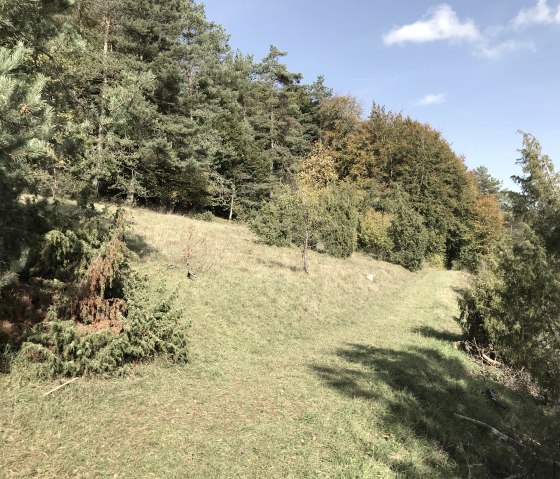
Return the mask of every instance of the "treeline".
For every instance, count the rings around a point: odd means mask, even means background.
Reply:
[[[334,255],[347,257],[357,246],[381,259],[393,261],[413,270],[419,269],[426,258],[439,265],[465,267],[476,270],[481,259],[492,251],[499,241],[503,224],[503,219],[496,191],[483,188],[486,183],[494,181],[484,168],[468,173],[462,158],[455,154],[440,133],[429,126],[405,116],[386,111],[382,106],[374,105],[368,119],[362,120],[359,106],[352,97],[329,96],[319,104],[320,138],[312,153],[300,161],[292,182],[295,198],[286,204],[299,205],[305,204],[297,190],[330,190],[332,197],[333,187],[344,184],[353,191],[353,201],[344,203],[348,206],[346,216],[357,216],[355,235],[350,235],[340,227],[341,242],[344,235],[353,245]],[[262,210],[257,217],[257,231],[263,231],[263,223],[275,223],[274,211]],[[331,224],[328,235],[332,236],[332,212],[317,213]],[[272,204],[285,201],[273,194]]]
[[[261,62],[230,48],[223,28],[205,18],[203,6],[191,0],[89,0],[51,2],[26,0],[2,4],[1,41],[7,52],[27,48],[16,73],[26,75],[30,93],[47,105],[44,117],[34,116],[42,125],[46,148],[41,158],[35,157],[32,164],[33,183],[28,182],[27,189],[52,198],[72,197],[85,207],[100,197],[183,211],[212,211],[215,215],[250,219],[274,196],[277,188],[293,184],[301,165],[322,156],[331,160],[336,182],[350,182],[358,191],[362,246],[382,259],[397,258],[403,249],[381,231],[404,208],[417,217],[418,258],[429,257],[449,266],[454,262],[471,267],[493,246],[501,220],[497,203],[491,196],[481,193],[476,180],[438,132],[424,124],[374,105],[369,119],[363,121],[361,109],[353,98],[334,95],[321,77],[311,84],[302,84],[302,75],[291,72],[281,60],[285,54],[273,46]],[[26,116],[30,118],[32,102],[27,105]],[[33,78],[41,84],[32,87]]]
[[[420,268],[426,258],[439,265],[476,268],[498,243],[503,220],[495,192],[485,187],[493,182],[483,170],[470,173],[439,132],[425,124],[375,105],[366,120],[355,98],[335,95],[321,77],[309,85],[282,62],[285,53],[272,46],[268,55],[259,61],[229,47],[227,33],[205,17],[203,6],[191,0],[19,0],[0,3],[0,317],[9,321],[0,333],[26,341],[21,325],[42,322],[46,328],[32,343],[51,346],[30,353],[30,357],[49,359],[52,372],[106,371],[124,363],[139,351],[166,351],[183,358],[184,337],[171,334],[172,324],[153,321],[170,310],[141,314],[142,307],[137,308],[139,283],[131,279],[120,216],[111,220],[97,216],[92,206],[96,200],[145,205],[183,212],[201,212],[248,221],[266,243],[301,245],[307,270],[306,251],[312,247],[343,258],[359,247],[380,259],[397,262],[412,270]],[[79,339],[55,322],[66,320],[103,332],[100,337],[76,350]],[[146,327],[159,342],[147,345],[134,343],[134,332]],[[68,210],[60,200],[76,199],[79,210]],[[103,364],[93,359],[100,350],[105,351]],[[128,331],[125,343],[115,331]]]
[[[289,176],[297,159],[307,154],[319,136],[318,104],[325,89],[320,79],[315,85],[301,85],[301,75],[290,72],[281,61],[284,53],[275,48],[260,62],[229,48],[226,35],[220,26],[206,19],[203,7],[190,0],[155,1],[151,0],[84,0],[69,2],[24,1],[3,3],[2,44],[12,49],[21,41],[30,51],[23,67],[30,74],[40,73],[48,77],[42,97],[54,108],[49,160],[43,167],[48,176],[42,186],[44,193],[54,196],[73,196],[86,204],[99,197],[178,209],[209,209],[225,215],[233,205],[234,211],[256,208],[269,194],[273,184]]]

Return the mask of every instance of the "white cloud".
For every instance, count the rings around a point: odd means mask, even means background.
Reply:
[[[514,40],[508,40],[494,46],[490,46],[486,44],[480,44],[475,51],[476,54],[484,57],[490,59],[494,59],[499,57],[506,53],[512,52],[520,50],[524,50],[532,52],[536,52],[536,46],[531,42],[522,42]]]
[[[442,104],[446,99],[446,94],[444,93],[439,93],[437,94],[429,94],[425,96],[421,99],[414,103],[416,104],[414,105],[421,106],[435,105]]]
[[[557,7],[556,12],[549,6],[547,0],[537,0],[536,4],[533,7],[521,9],[515,18],[512,23],[516,27],[523,27],[531,25],[543,24],[560,23],[560,5]]]
[[[480,39],[481,35],[477,27],[472,20],[461,21],[454,10],[448,4],[443,4],[431,9],[422,19],[411,24],[405,25],[399,28],[395,28],[383,36],[383,40],[386,45],[400,44],[408,42],[418,43],[422,43],[441,40],[457,40],[476,41]]]
[[[500,42],[498,38],[510,34],[521,27],[533,24],[551,23],[560,23],[560,3],[556,10],[550,7],[546,0],[536,0],[535,6],[520,10],[515,19],[504,25],[495,25],[487,28],[483,31],[470,19],[460,19],[452,7],[446,4],[442,4],[431,9],[419,20],[413,23],[394,28],[383,36],[383,42],[388,46],[407,43],[423,43],[437,41],[463,41],[468,42],[474,55],[492,60],[516,51],[537,52],[534,42],[521,41],[514,39],[504,39]],[[419,104],[433,104],[438,102],[431,98],[433,103],[416,103]]]

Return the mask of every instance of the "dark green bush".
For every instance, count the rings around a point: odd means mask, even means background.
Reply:
[[[130,300],[127,316],[122,321],[122,329],[118,332],[108,329],[93,331],[77,326],[75,322],[70,320],[60,320],[54,317],[38,326],[36,332],[28,337],[19,351],[16,362],[33,366],[34,373],[40,377],[69,376],[88,374],[113,375],[123,373],[130,363],[148,360],[158,355],[179,362],[186,362],[188,358],[187,327],[181,323],[178,313],[165,302],[151,310],[147,310],[145,302]]]
[[[461,311],[459,321],[469,339],[476,339],[480,345],[492,345],[499,353],[502,360],[512,366],[527,369],[542,388],[560,395],[560,284],[558,277],[560,266],[556,260],[547,256],[545,250],[534,233],[527,226],[521,236],[519,231],[514,245],[502,247],[495,264],[489,265],[488,271],[480,273],[460,301]]]
[[[289,190],[284,189],[277,192],[273,199],[267,203],[261,208],[256,216],[250,223],[251,228],[265,244],[273,246],[289,246],[295,241],[294,234],[295,227],[297,226],[297,213],[295,209],[296,205],[294,196],[290,194]]]
[[[309,248],[315,248],[320,241],[326,252],[334,257],[349,257],[356,248],[358,217],[356,194],[352,186],[348,185],[334,185],[323,191],[300,191],[286,187],[278,189],[272,200],[263,206],[251,223],[251,228],[265,244],[277,246],[287,246],[295,244],[301,247],[306,239]]]
[[[33,279],[42,296],[50,296],[50,305],[46,317],[14,342],[16,364],[31,366],[30,370],[43,377],[63,375],[69,376],[87,374],[119,374],[130,362],[147,360],[159,355],[181,362],[187,360],[187,327],[181,323],[178,312],[172,309],[169,302],[163,302],[158,307],[149,309],[144,282],[137,278],[130,266],[131,253],[124,244],[125,218],[119,210],[111,221],[100,221],[98,217],[84,222],[77,234],[70,230],[53,230],[47,234],[33,270],[42,275]]]
[[[215,217],[213,213],[209,211],[206,211],[202,213],[198,213],[192,216],[194,217],[192,218],[203,221],[211,222],[215,220]]]
[[[399,201],[394,209],[392,223],[388,230],[389,236],[394,246],[390,258],[392,262],[399,264],[412,271],[421,270],[426,253],[428,234],[423,222],[422,216],[417,213],[405,201]]]
[[[331,185],[321,197],[320,208],[322,217],[319,235],[326,252],[330,255],[341,258],[349,257],[356,250],[357,244],[357,231],[359,218],[357,204],[357,199],[355,189],[349,184]]]

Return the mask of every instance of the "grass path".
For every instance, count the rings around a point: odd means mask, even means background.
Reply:
[[[354,365],[350,371],[338,352],[347,348],[407,348],[427,341],[421,334],[422,328],[444,327],[443,332],[454,325],[449,321],[453,308],[454,292],[449,287],[460,284],[460,274],[430,270],[416,276],[403,287],[385,296],[365,314],[348,325],[328,331],[320,331],[305,339],[276,350],[273,354],[257,354],[228,369],[227,380],[221,381],[213,389],[199,388],[191,391],[193,420],[190,433],[195,438],[205,438],[200,444],[204,450],[208,445],[205,440],[218,443],[212,451],[213,462],[197,477],[241,477],[247,474],[265,477],[284,476],[367,477],[371,474],[393,476],[390,468],[371,463],[368,453],[374,444],[356,449],[356,435],[360,436],[358,443],[385,439],[383,431],[367,431],[361,423],[365,410],[373,407],[368,400],[345,390],[345,378],[354,371],[363,371],[363,366]],[[341,378],[328,378],[329,372],[342,371]],[[403,329],[404,318],[410,318],[408,328]]]
[[[0,377],[0,478],[109,477],[134,478],[283,478],[468,477],[506,477],[508,451],[496,448],[493,439],[481,440],[479,431],[455,423],[453,412],[466,413],[493,423],[498,420],[483,393],[490,383],[512,409],[500,418],[526,430],[527,422],[538,427],[536,408],[528,410],[526,399],[477,374],[473,363],[450,344],[459,331],[452,318],[457,309],[455,289],[465,283],[461,273],[428,269],[416,274],[357,255],[345,262],[317,254],[311,255],[311,275],[300,273],[298,251],[258,246],[245,228],[138,211],[133,215],[139,250],[145,253],[139,267],[147,274],[155,295],[176,289],[178,304],[185,305],[185,316],[192,324],[192,363],[183,367],[160,363],[139,366],[126,378],[81,380],[44,399],[40,394],[52,387],[52,382],[23,381],[22,376]],[[195,224],[203,249],[198,256],[209,255],[215,264],[213,270],[192,282],[180,267],[184,241]],[[375,277],[373,284],[364,278],[371,272]]]

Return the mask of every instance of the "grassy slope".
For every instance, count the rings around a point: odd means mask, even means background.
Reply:
[[[456,288],[465,283],[461,273],[427,269],[417,274],[358,255],[344,261],[312,253],[310,276],[302,274],[298,250],[260,246],[245,228],[220,222],[207,223],[137,210],[133,212],[135,248],[142,253],[138,267],[149,276],[155,297],[177,290],[177,303],[185,308],[185,318],[191,322],[192,363],[183,367],[160,364],[138,366],[128,378],[81,380],[44,399],[40,395],[54,384],[22,381],[19,375],[0,377],[0,477],[159,477],[163,478],[314,477],[507,477],[510,451],[478,428],[454,419],[453,412],[460,412],[503,428],[505,423],[538,436],[543,414],[525,398],[480,375],[476,366],[450,344],[460,331],[451,317],[456,313]],[[182,260],[188,237],[193,248],[193,268],[213,263],[212,269],[189,281]],[[511,409],[499,410],[485,395],[486,387],[494,388]],[[372,283],[365,278],[370,272],[376,277]]]

